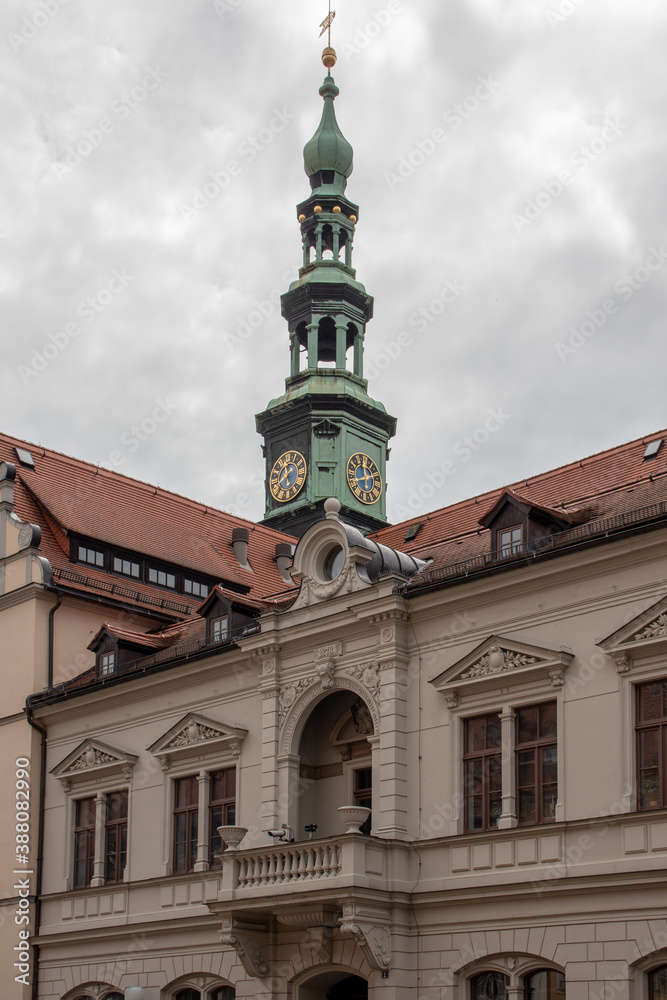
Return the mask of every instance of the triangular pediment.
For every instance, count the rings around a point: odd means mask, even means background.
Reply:
[[[498,635],[491,635],[469,653],[430,681],[437,690],[451,696],[451,700],[456,703],[459,694],[465,691],[507,684],[530,675],[550,678],[553,686],[562,686],[564,672],[572,661],[574,654],[562,648],[557,650],[521,642]]]
[[[94,778],[104,775],[110,775],[116,771],[128,781],[138,758],[136,755],[130,754],[101,742],[90,737],[82,743],[50,771],[55,777],[64,782]]]
[[[189,713],[177,723],[147,750],[158,757],[165,759],[172,756],[198,752],[202,750],[227,749],[236,757],[240,754],[242,743],[248,730],[215,721],[197,713]]]
[[[623,672],[630,669],[633,657],[650,655],[654,653],[661,653],[667,650],[667,595],[655,603],[606,638],[598,641],[597,645],[616,660],[619,668]]]

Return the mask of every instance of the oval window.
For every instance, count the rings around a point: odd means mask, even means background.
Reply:
[[[339,574],[343,568],[344,560],[344,549],[340,546],[336,546],[329,551],[324,562],[324,576],[327,581],[333,581]]]

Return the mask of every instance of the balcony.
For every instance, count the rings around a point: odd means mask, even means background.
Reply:
[[[386,891],[390,888],[407,891],[411,883],[408,870],[409,850],[406,843],[357,834],[346,834],[341,836],[292,844],[281,844],[250,850],[228,850],[222,856],[223,876],[218,902],[244,901],[252,904],[267,896],[275,903],[276,897],[291,896],[295,893],[323,891],[334,893],[355,888]]]

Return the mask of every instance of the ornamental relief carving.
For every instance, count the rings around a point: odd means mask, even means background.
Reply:
[[[380,669],[379,664],[374,662],[347,667],[344,672],[348,677],[352,677],[360,681],[367,690],[372,696],[376,703],[379,701],[380,685]]]
[[[316,682],[316,677],[309,677],[281,686],[279,697],[279,722],[281,725],[287,714],[302,693]]]
[[[307,710],[312,701],[321,696],[322,688],[318,682],[319,678],[315,677],[305,678],[282,687],[280,692],[279,707],[280,745],[284,754],[292,752],[292,741],[299,720]],[[378,733],[380,720],[378,699],[372,695],[368,688],[357,680],[355,676],[351,676],[349,671],[363,671],[364,667],[350,668],[346,676],[340,674],[336,688],[353,691],[359,696],[357,705],[362,704],[365,711],[357,713],[358,724],[368,728],[369,733]],[[366,712],[370,721],[370,729],[365,716]],[[377,665],[366,665],[373,667],[377,670]],[[373,679],[376,675],[373,670]]]
[[[663,637],[667,636],[667,613],[662,613],[655,619],[642,629],[633,637],[636,642],[644,639]]]
[[[71,763],[67,770],[70,771],[81,771],[96,766],[118,762],[118,758],[110,754],[101,751],[91,746],[86,749],[78,758]]]
[[[226,736],[227,734],[191,720],[188,724],[165,745],[164,749],[166,750],[178,748]]]
[[[494,645],[490,648],[489,652],[485,654],[475,663],[459,676],[461,680],[492,675],[534,664],[538,662],[536,657],[523,654]]]

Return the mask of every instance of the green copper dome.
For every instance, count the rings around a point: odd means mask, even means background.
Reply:
[[[325,101],[321,122],[313,137],[304,147],[304,163],[305,171],[311,180],[311,186],[315,192],[320,190],[343,193],[353,168],[353,149],[341,132],[336,119],[334,101],[339,92],[332,76],[328,75],[319,91]]]

